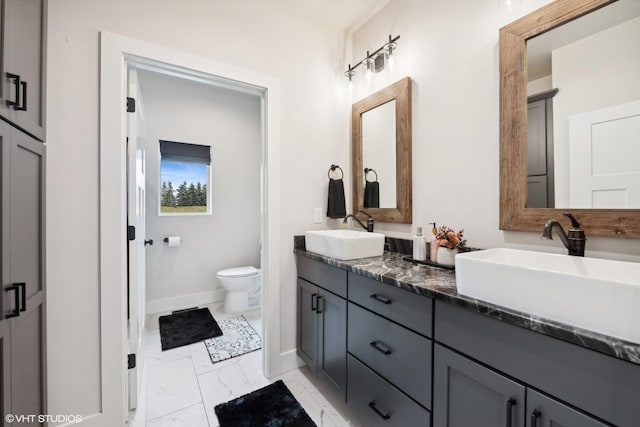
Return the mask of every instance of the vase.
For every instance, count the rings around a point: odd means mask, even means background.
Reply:
[[[451,266],[455,265],[455,257],[458,252],[458,248],[450,249],[442,246],[438,247],[437,254],[437,263],[444,265]]]

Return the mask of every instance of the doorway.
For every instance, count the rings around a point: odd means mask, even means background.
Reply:
[[[109,420],[115,425],[123,423],[127,416],[126,373],[123,369],[127,352],[126,302],[126,239],[125,166],[126,160],[125,145],[117,142],[124,141],[126,131],[124,105],[127,67],[133,65],[137,67],[160,67],[166,74],[179,76],[240,91],[257,93],[261,98],[262,163],[261,167],[260,234],[262,246],[260,257],[262,272],[262,319],[264,327],[262,364],[264,375],[269,378],[280,374],[279,299],[279,272],[278,257],[280,245],[277,220],[279,212],[279,113],[280,93],[278,81],[269,76],[126,37],[108,33],[101,33],[100,116],[100,202],[101,206],[100,225],[101,236],[110,236],[100,240],[101,321],[103,358],[102,371],[102,403],[104,419]],[[108,286],[114,282],[121,286]]]

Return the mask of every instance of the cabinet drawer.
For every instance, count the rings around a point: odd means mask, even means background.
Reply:
[[[301,256],[297,256],[297,275],[302,278],[342,297],[346,299],[347,293],[347,271],[307,258]]]
[[[430,413],[364,365],[350,355],[347,355],[348,383],[347,404],[367,427],[385,426],[414,427],[429,427],[431,423],[431,417]]]
[[[432,337],[432,321],[433,299],[371,279],[349,272],[348,276],[349,290],[349,300],[354,302],[364,307],[428,337]]]
[[[352,303],[348,303],[348,351],[390,382],[406,393],[425,407],[430,409],[431,395],[431,376],[432,342],[428,339],[358,306]]]

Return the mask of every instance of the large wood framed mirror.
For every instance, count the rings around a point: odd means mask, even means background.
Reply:
[[[548,219],[564,220],[562,213],[570,212],[578,219],[588,236],[640,238],[640,52],[638,48],[640,17],[640,2],[636,0],[557,0],[500,29],[500,229],[540,232]],[[545,54],[552,70],[548,78],[553,92],[553,116],[545,125],[554,127],[547,133],[553,137],[552,155],[555,192],[546,207],[532,207],[530,169],[536,150],[531,148],[531,136],[534,125],[527,99],[531,94],[533,66],[538,59],[533,54],[539,45],[551,45],[550,51]],[[590,32],[581,36],[571,35],[575,29]],[[571,92],[577,95],[569,102],[567,97]],[[574,39],[562,43],[558,41],[567,37]],[[617,74],[603,74],[605,68]],[[570,102],[576,106],[574,110],[567,109]],[[567,69],[573,69],[574,74],[567,74]],[[544,146],[536,152],[545,152]],[[540,164],[544,171],[544,159]]]
[[[364,219],[360,211],[364,211],[373,216],[376,222],[393,223],[412,223],[412,146],[411,103],[411,78],[407,77],[353,104],[352,109],[352,157],[353,209],[355,214]]]

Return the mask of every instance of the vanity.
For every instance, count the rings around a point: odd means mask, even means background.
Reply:
[[[309,252],[300,246],[295,252],[298,271],[298,353],[323,382],[330,385],[333,392],[366,426],[488,426],[537,427],[559,425],[567,427],[637,426],[640,416],[640,345],[499,306],[458,294],[454,272],[434,267],[415,266],[398,253],[386,252],[380,257],[343,261]],[[310,350],[315,348],[316,362],[308,363]],[[315,327],[306,319],[315,317],[318,322]]]
[[[600,277],[598,289],[591,280],[588,300],[584,277],[571,289],[564,276],[555,282],[537,276],[524,287],[522,277],[515,274],[502,284],[513,300],[472,297],[457,291],[464,289],[462,268],[458,272],[410,263],[399,252],[387,251],[380,255],[362,259],[336,258],[308,251],[300,239],[295,247],[297,270],[297,352],[318,379],[367,426],[484,427],[640,427],[640,328],[637,317],[640,295],[637,286],[638,271],[634,266],[629,294],[608,291],[613,286],[610,272]],[[617,201],[620,192],[607,188],[573,189],[568,176],[570,167],[557,161],[559,157],[584,160],[580,154],[591,150],[569,152],[570,143],[555,136],[553,145],[542,139],[532,147],[528,139],[536,128],[543,138],[551,137],[550,125],[570,129],[565,116],[553,116],[550,102],[537,126],[533,116],[527,117],[528,68],[537,59],[527,56],[550,30],[567,31],[565,24],[587,20],[589,29],[601,11],[610,20],[612,15],[640,18],[640,4],[627,0],[557,0],[500,29],[500,230],[542,232],[545,222],[568,212],[581,221],[588,237],[640,238],[640,211],[637,204]],[[353,211],[366,210],[377,222],[407,224],[413,221],[411,175],[411,79],[407,78],[352,105],[352,151]],[[495,264],[490,266],[484,283],[477,274],[467,277],[483,292],[498,283]],[[374,179],[381,192],[395,189],[390,200],[372,203],[366,192]],[[567,83],[553,92],[553,112],[561,111],[572,86]],[[544,188],[543,203],[536,203],[529,177],[538,177]],[[600,140],[602,152],[614,152],[618,138],[608,134]],[[588,195],[594,202],[586,206],[566,197],[571,192]],[[569,307],[585,324],[564,320]],[[529,299],[538,301],[540,312],[518,302]],[[639,173],[636,169],[627,187],[637,189]],[[396,132],[383,132],[371,124],[386,123],[383,127]],[[620,322],[617,311],[634,314]],[[610,332],[617,328],[627,331],[621,335]],[[610,85],[593,85],[610,92]],[[391,134],[382,141],[374,136]],[[615,103],[627,105],[623,97]],[[602,105],[588,107],[600,111]],[[599,197],[608,192],[606,202]]]

